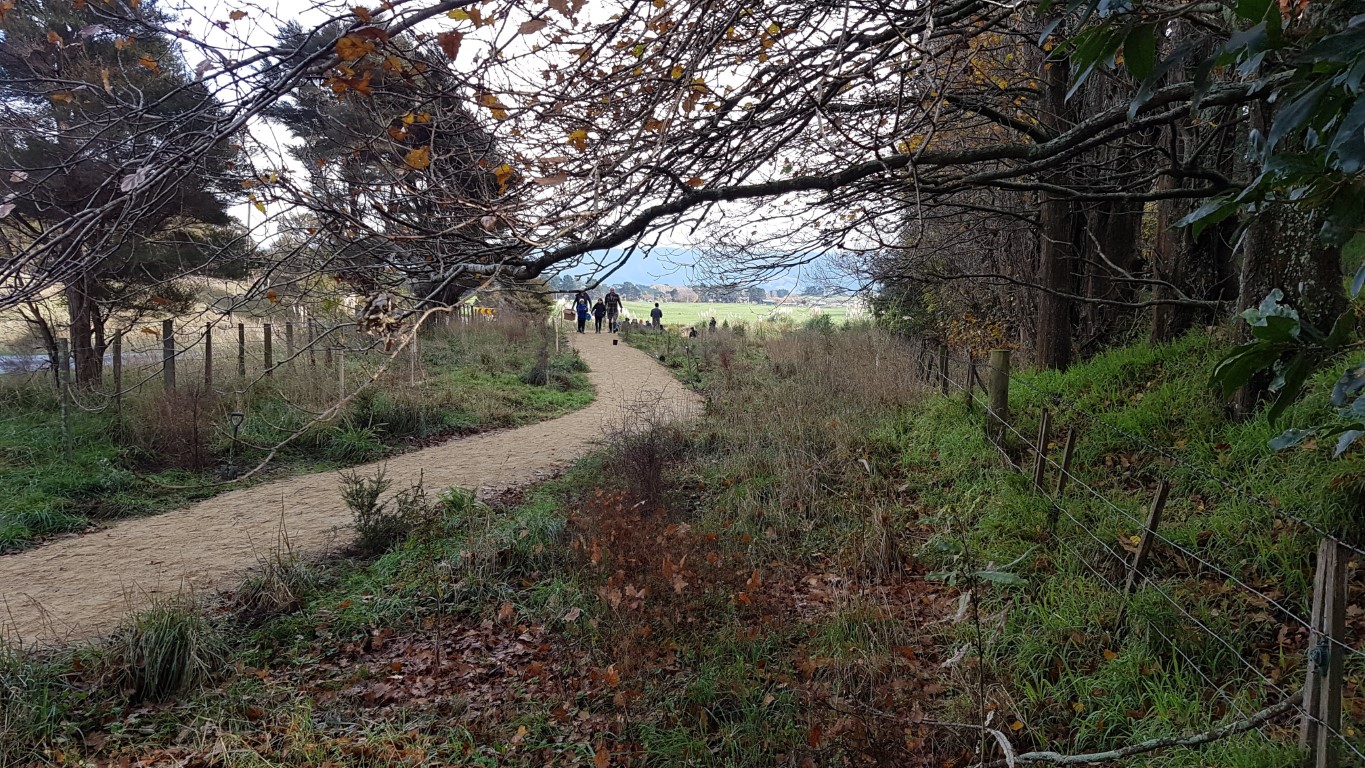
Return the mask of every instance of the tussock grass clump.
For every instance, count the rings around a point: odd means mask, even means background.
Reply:
[[[160,702],[210,680],[222,672],[228,656],[227,642],[218,629],[210,623],[192,600],[183,596],[157,602],[128,621],[110,641],[109,663],[116,683],[134,701]]]
[[[323,581],[322,572],[304,559],[294,549],[282,521],[276,544],[269,552],[257,555],[257,568],[243,580],[236,593],[236,604],[248,617],[266,617],[299,609],[308,595],[316,591]]]

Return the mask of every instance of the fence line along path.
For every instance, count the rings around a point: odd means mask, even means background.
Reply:
[[[107,529],[0,558],[0,638],[31,644],[85,639],[111,631],[126,614],[145,606],[156,597],[186,590],[208,591],[229,587],[274,546],[282,519],[294,548],[306,556],[322,555],[348,539],[349,513],[342,501],[336,471],[299,476],[229,492],[166,514],[120,522]],[[651,357],[622,343],[613,347],[609,334],[574,335],[573,342],[590,367],[597,397],[589,406],[564,416],[523,427],[457,439],[359,468],[370,473],[385,465],[396,491],[423,478],[429,491],[452,486],[489,489],[529,484],[581,456],[627,415],[654,408],[661,418],[684,419],[696,414],[701,402]]]

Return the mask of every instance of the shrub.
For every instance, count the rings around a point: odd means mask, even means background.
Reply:
[[[161,467],[171,467],[195,470],[203,469],[213,464],[208,442],[213,433],[212,414],[214,410],[214,397],[197,389],[187,392],[180,392],[130,399],[123,437],[126,446],[144,458],[148,463]]]
[[[227,658],[227,646],[221,634],[206,619],[191,600],[183,597],[158,602],[131,619],[111,641],[111,662],[116,682],[133,701],[162,701],[211,679],[223,669]]]
[[[373,478],[365,478],[356,472],[342,473],[343,499],[352,512],[357,536],[356,546],[363,554],[371,556],[382,554],[418,530],[430,531],[439,519],[441,506],[430,502],[421,481],[411,487],[399,492],[388,502],[380,501],[382,497],[393,485],[381,468]]]
[[[383,553],[408,534],[408,525],[397,515],[390,510],[388,503],[379,500],[391,488],[392,482],[387,478],[385,470],[381,468],[373,478],[367,478],[356,472],[342,472],[341,479],[343,500],[351,511],[357,536],[356,548],[366,555],[375,555]]]
[[[639,405],[609,436],[609,442],[614,448],[610,461],[610,469],[623,483],[633,497],[651,509],[659,507],[667,492],[666,469],[685,454],[689,441],[686,433],[647,405]]]
[[[551,382],[551,366],[548,346],[543,346],[538,353],[534,362],[520,377],[522,383],[533,386],[545,386]]]

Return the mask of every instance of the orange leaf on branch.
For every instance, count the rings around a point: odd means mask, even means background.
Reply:
[[[441,33],[437,36],[437,41],[442,51],[448,58],[452,59],[456,58],[461,46],[463,35],[458,32],[449,31]]]

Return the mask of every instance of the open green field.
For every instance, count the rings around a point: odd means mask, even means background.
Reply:
[[[660,307],[663,312],[663,322],[667,325],[690,325],[700,322],[708,322],[711,317],[716,317],[718,324],[727,321],[751,324],[774,316],[774,309],[778,312],[777,317],[788,317],[795,322],[801,322],[811,317],[814,312],[813,308],[791,305],[723,303],[717,302],[660,302]],[[642,301],[627,301],[623,303],[633,318],[647,319],[654,303]],[[838,323],[848,318],[848,310],[845,306],[820,308],[818,313],[830,316]]]

